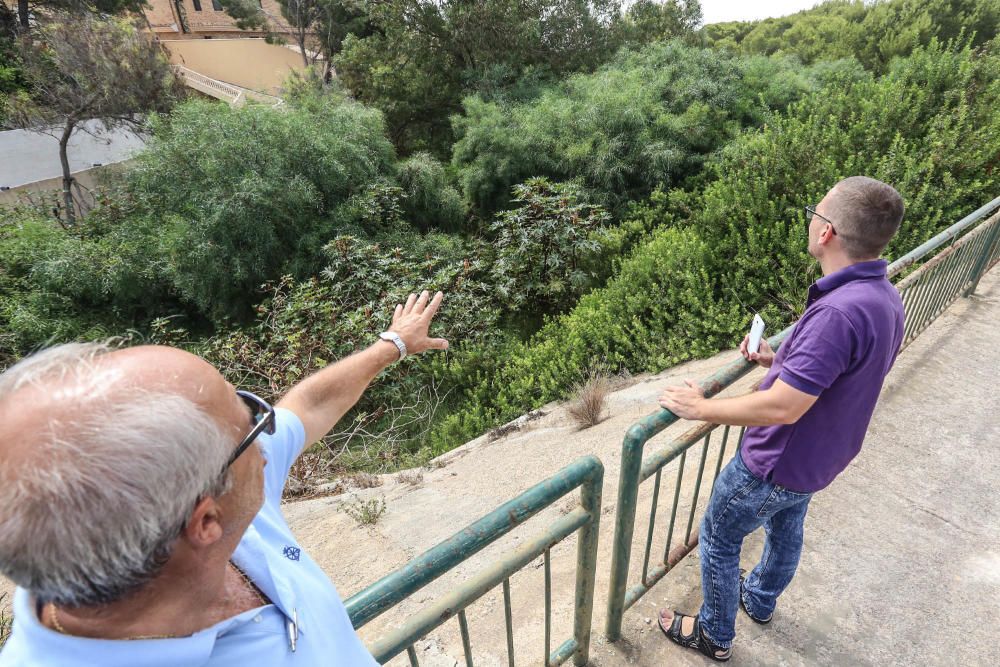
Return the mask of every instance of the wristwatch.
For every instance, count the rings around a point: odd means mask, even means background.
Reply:
[[[405,343],[398,334],[392,331],[387,331],[379,334],[380,339],[391,342],[396,346],[399,352],[399,361],[403,360],[407,355],[407,349]]]

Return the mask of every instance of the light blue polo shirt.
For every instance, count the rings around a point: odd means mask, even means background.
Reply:
[[[17,589],[14,599],[14,623],[11,636],[0,655],[0,667],[141,667],[244,667],[248,665],[350,667],[371,667],[377,664],[357,637],[336,588],[315,562],[300,548],[280,511],[281,495],[289,470],[305,444],[304,428],[299,418],[289,410],[278,408],[276,418],[276,432],[273,436],[261,435],[259,441],[268,462],[265,471],[265,503],[237,547],[232,559],[274,603],[248,611],[184,638],[124,641],[88,639],[64,635],[48,629],[38,621],[36,605],[26,590]],[[298,617],[296,651],[290,648],[288,621]]]

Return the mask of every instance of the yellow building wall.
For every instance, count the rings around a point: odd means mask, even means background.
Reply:
[[[259,30],[241,31],[235,26],[235,20],[224,11],[215,9],[211,0],[197,0],[200,9],[196,9],[195,0],[181,0],[179,4],[172,0],[147,0],[144,11],[153,32],[162,38],[173,39],[187,39],[209,37],[249,37],[262,36],[263,32]],[[282,16],[280,6],[275,0],[261,0],[261,5],[269,19],[271,30],[280,34],[290,34],[291,29]],[[178,19],[178,11],[183,15],[188,32],[182,32]]]
[[[298,52],[281,45],[269,44],[262,39],[164,40],[160,42],[169,51],[171,63],[182,65],[208,77],[253,90],[279,96],[281,87],[292,71],[304,69],[302,57]]]

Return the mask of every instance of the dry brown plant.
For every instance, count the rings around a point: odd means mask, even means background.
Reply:
[[[608,395],[612,389],[611,379],[604,373],[592,373],[586,380],[575,387],[573,393],[573,397],[567,409],[569,414],[577,423],[581,429],[591,427],[601,422],[605,417],[605,411]]]
[[[380,476],[364,472],[358,472],[347,477],[346,480],[352,487],[360,489],[367,489],[382,486],[383,481]]]
[[[424,478],[424,474],[422,470],[418,469],[412,469],[410,470],[406,470],[399,472],[396,476],[396,481],[401,484],[407,484],[413,486],[420,484]]]

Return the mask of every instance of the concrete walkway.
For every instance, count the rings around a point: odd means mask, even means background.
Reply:
[[[50,135],[22,130],[0,131],[0,187],[13,188],[62,176],[62,170],[59,155],[58,139]],[[106,132],[98,121],[88,121],[71,136],[67,151],[72,173],[90,169],[96,165],[107,165],[131,158],[144,147],[143,139],[125,128]]]
[[[798,575],[780,602],[772,625],[760,627],[739,615],[732,666],[888,665],[961,667],[1000,664],[995,621],[1000,613],[1000,453],[1000,268],[985,276],[975,297],[957,302],[901,355],[887,382],[862,453],[835,483],[814,498],[807,522],[806,547]],[[696,665],[715,664],[664,639],[654,624],[660,606],[694,612],[701,602],[697,552],[684,560],[625,615],[622,641],[610,645],[603,638],[621,439],[629,424],[652,411],[661,388],[687,377],[702,377],[734,357],[731,351],[637,380],[610,397],[611,416],[599,425],[579,432],[561,405],[546,406],[547,415],[498,440],[480,438],[440,458],[415,484],[385,475],[379,487],[286,504],[284,510],[301,546],[319,562],[346,598],[580,456],[596,453],[606,465],[591,656],[593,667]],[[485,564],[576,505],[569,496],[361,630],[368,642],[477,572]],[[511,577],[517,665],[540,665],[543,629],[541,559]],[[507,664],[500,591],[492,591],[467,610],[476,665],[491,667]],[[553,646],[570,636],[576,543],[571,538],[553,547]],[[455,621],[451,620],[416,644],[422,667],[454,667],[465,663]],[[383,498],[387,511],[374,527],[360,528],[343,510],[359,500]],[[751,569],[760,553],[762,538],[756,533],[746,541],[743,566]],[[645,525],[637,524],[630,583],[635,581]],[[691,426],[681,422],[654,439],[649,447],[661,446]],[[639,517],[647,516],[651,483],[640,489]],[[731,391],[742,393],[760,372],[741,380]],[[405,656],[390,664],[406,665]]]
[[[813,499],[806,525],[806,548],[797,577],[781,600],[772,625],[759,627],[740,614],[732,665],[916,665],[967,666],[1000,664],[999,631],[996,624],[1000,609],[1000,382],[1000,270],[985,277],[975,297],[959,301],[901,355],[887,382],[861,454],[841,477]],[[593,653],[594,665],[707,665],[713,662],[669,644],[655,626],[656,607],[665,605],[696,612],[701,600],[697,555],[693,555],[626,615],[625,639],[616,646],[599,645]],[[752,568],[761,551],[761,533],[751,536],[744,549],[743,567]]]
[[[886,384],[861,455],[833,485],[815,497],[807,522],[806,548],[798,575],[780,602],[774,622],[765,629],[740,616],[732,665],[1000,665],[994,619],[1000,608],[1000,493],[1000,458],[995,449],[1000,440],[1000,269],[985,277],[975,298],[960,300],[901,355]],[[630,423],[652,411],[661,388],[687,377],[702,377],[734,356],[730,352],[648,377],[610,396],[611,417],[597,426],[579,432],[560,405],[547,406],[547,415],[494,442],[482,437],[446,455],[414,486],[386,476],[382,487],[285,505],[285,512],[301,543],[323,566],[346,598],[584,453],[598,454],[606,467],[591,656],[592,666],[711,665],[707,659],[665,641],[654,622],[660,606],[694,612],[701,602],[698,553],[689,556],[625,615],[622,641],[610,645],[603,637],[621,438]],[[368,642],[423,607],[574,505],[568,497],[361,630]],[[540,664],[543,626],[541,560],[512,577],[517,664]],[[476,665],[507,665],[502,602],[493,591],[467,610]],[[575,545],[570,539],[553,548],[553,646],[570,636]],[[450,621],[416,644],[421,666],[439,667],[465,664],[456,622]],[[359,528],[340,509],[373,496],[386,500],[388,510],[375,527]],[[746,541],[743,567],[752,568],[763,545],[759,532]],[[640,518],[633,544],[633,583],[646,523]],[[650,451],[691,426],[681,422],[653,440]],[[647,516],[651,483],[640,489],[639,517]],[[733,388],[741,393],[758,375],[751,375]]]

